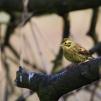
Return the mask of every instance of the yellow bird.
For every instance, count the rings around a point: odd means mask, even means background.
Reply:
[[[64,57],[68,60],[72,62],[77,63],[83,62],[93,58],[89,52],[90,51],[88,51],[84,48],[70,39],[68,38],[64,38],[63,43],[62,42],[61,46],[63,50]]]

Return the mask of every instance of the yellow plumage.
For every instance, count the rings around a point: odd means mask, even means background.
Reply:
[[[83,62],[87,60],[92,59],[92,56],[90,54],[85,48],[81,47],[81,46],[70,39],[69,38],[65,38],[62,44],[61,45],[61,46],[63,50],[64,57],[68,60],[72,62],[77,63]]]

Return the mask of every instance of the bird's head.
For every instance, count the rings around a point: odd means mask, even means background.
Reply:
[[[76,43],[71,40],[72,39],[67,38],[64,38],[63,42],[62,42],[61,46],[64,50],[64,48],[68,49],[72,48],[75,44]]]

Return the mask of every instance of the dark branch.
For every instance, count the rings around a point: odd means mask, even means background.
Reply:
[[[63,13],[61,14],[65,13],[64,14],[70,11],[85,9],[90,8],[94,8],[100,6],[101,6],[101,0],[29,0],[28,7],[28,11],[30,12],[34,12],[35,15],[47,14],[48,12],[48,14],[51,13],[60,13],[58,14]],[[20,0],[0,0],[0,10],[9,11],[23,11],[23,2]]]
[[[100,9],[96,8],[94,9],[93,10],[93,14],[92,15],[91,22],[89,30],[87,34],[88,35],[93,39],[95,45],[98,41],[98,39],[96,31],[96,26],[98,18],[98,14],[99,10]]]
[[[101,42],[100,42],[96,44],[95,45],[91,50],[90,48],[90,53],[92,54],[96,52],[100,57],[101,55]]]
[[[50,75],[45,74],[41,73],[29,72],[25,71],[24,69],[20,67],[19,71],[17,71],[16,82],[17,86],[24,88],[26,88],[30,89],[35,92],[37,92],[38,95],[40,99],[40,101],[57,101],[59,98],[60,97],[64,94],[68,93],[73,90],[78,89],[83,86],[87,85],[99,79],[100,78],[99,75],[99,70],[101,66],[101,57],[99,58],[97,58],[83,63],[77,64],[70,66],[66,67],[69,68],[59,73],[54,74]]]
[[[62,39],[61,44],[63,40],[63,39],[69,37],[70,33],[70,25],[69,16],[68,15],[70,14],[60,14],[60,15],[63,19],[63,25],[64,23],[63,28]],[[52,73],[55,72],[57,72],[60,68],[62,64],[63,55],[63,51],[61,47],[60,48],[55,60],[53,61],[54,65],[53,68]]]

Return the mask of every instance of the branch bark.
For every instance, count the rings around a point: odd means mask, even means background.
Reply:
[[[30,12],[34,12],[34,15],[38,15],[50,13],[57,13],[62,14],[60,13],[64,14],[71,11],[79,10],[83,9],[94,8],[100,6],[101,6],[101,0],[29,0],[28,7],[28,11]],[[13,12],[14,11],[23,11],[23,4],[22,0],[0,0],[0,10],[9,11]]]
[[[16,85],[19,87],[31,89],[33,92],[37,92],[38,95],[40,99],[40,101],[57,101],[62,95],[70,92],[76,89],[78,89],[83,86],[87,85],[99,79],[100,78],[99,71],[101,68],[101,57],[98,58],[94,59],[93,59],[89,61],[83,63],[77,64],[71,65],[73,66],[68,66],[67,69],[55,74],[47,75],[47,74],[31,72],[27,72],[26,70],[21,67],[19,69],[17,72],[16,81]]]

